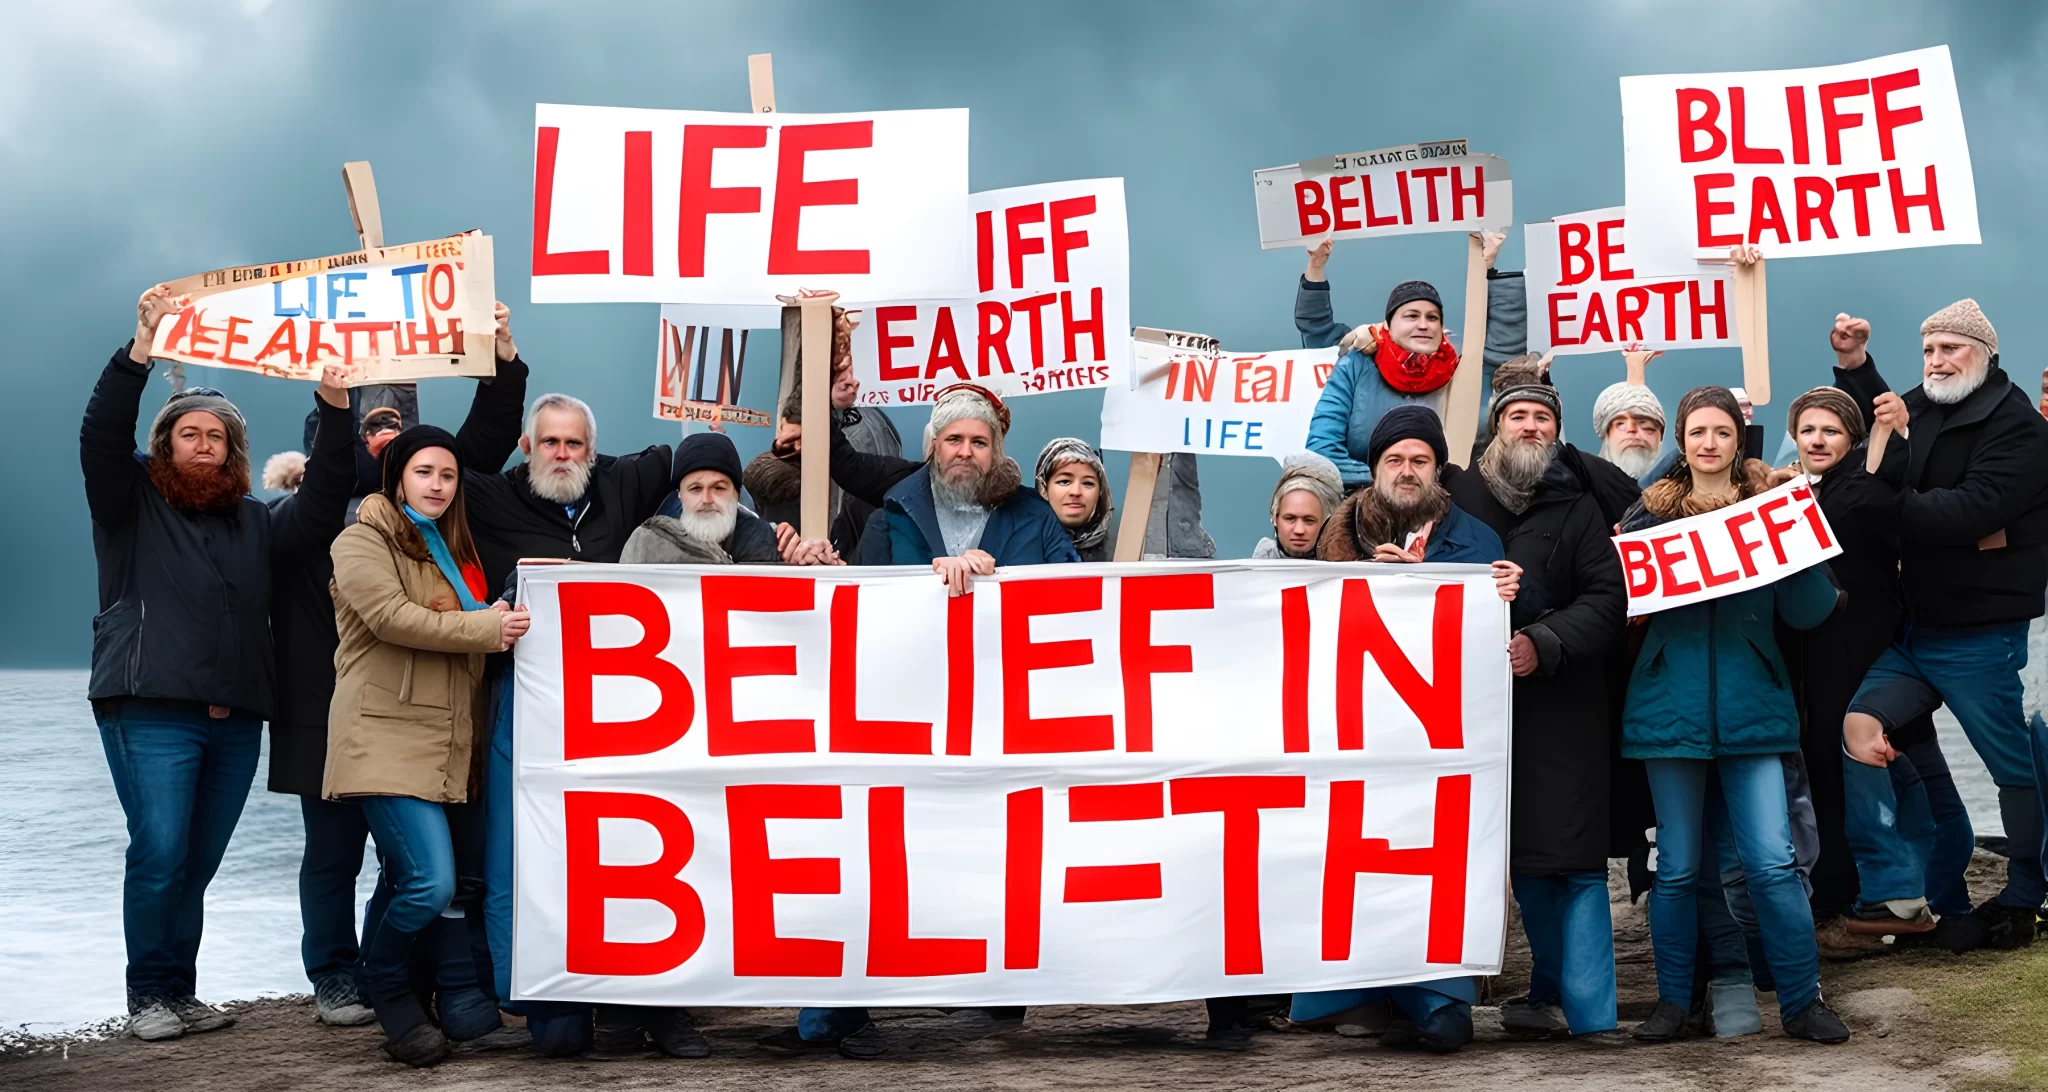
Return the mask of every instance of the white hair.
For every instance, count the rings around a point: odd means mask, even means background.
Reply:
[[[1988,347],[1975,339],[1963,336],[1971,350],[1972,366],[1966,373],[1952,376],[1928,374],[1923,376],[1923,391],[1930,400],[1938,404],[1954,404],[1962,401],[1978,390],[1988,378],[1992,353]]]
[[[585,445],[587,457],[594,458],[596,450],[596,427],[594,413],[587,403],[575,397],[561,393],[548,393],[538,397],[533,401],[527,415],[523,436],[530,441],[536,439],[535,432],[538,417],[543,410],[552,409],[574,411],[582,416],[586,427]]]

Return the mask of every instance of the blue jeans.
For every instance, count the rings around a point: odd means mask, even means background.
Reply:
[[[802,1008],[798,1014],[798,1030],[803,1040],[835,1042],[859,1031],[870,1022],[869,1009],[862,1008]]]
[[[1860,902],[1867,903],[1926,896],[1937,915],[1967,914],[1971,907],[1964,874],[1975,844],[1971,823],[1936,739],[1931,739],[1904,749],[1888,768],[1864,765],[1845,755],[1843,763],[1846,820],[1845,831],[1857,864]]]
[[[1870,669],[1850,706],[1850,712],[1869,714],[1891,732],[1914,717],[1945,704],[1958,721],[1998,787],[2000,810],[2010,846],[2006,885],[1995,901],[2012,907],[2039,907],[2048,895],[2048,875],[2043,868],[2045,805],[2039,789],[2042,776],[2040,750],[2026,717],[2020,673],[2028,659],[2026,622],[1983,630],[1955,630],[1909,625],[1900,640],[1884,651]]]
[[[298,882],[299,904],[302,923],[302,960],[306,974],[315,987],[336,975],[352,973],[360,954],[354,899],[369,828],[357,800],[326,801],[316,796],[300,796],[305,842]]]
[[[364,946],[360,984],[371,1001],[382,1006],[412,996],[410,965],[414,945],[441,917],[453,900],[457,879],[454,845],[445,808],[440,804],[402,796],[366,796],[358,799],[372,833],[391,895]]]
[[[1572,1034],[1602,1031],[1617,1026],[1616,980],[1612,924],[1607,891],[1607,876],[1604,871],[1542,876],[1512,875],[1511,883],[1531,949],[1533,966],[1528,994],[1531,1004],[1560,1003]]]
[[[1805,893],[1795,868],[1782,761],[1778,755],[1725,756],[1716,760],[1650,759],[1645,764],[1657,816],[1657,872],[1649,907],[1660,999],[1684,1007],[1692,1001],[1699,917],[1695,883],[1707,850],[1706,796],[1710,773],[1718,772],[1722,798],[1784,1016],[1796,1016],[1819,998],[1818,953]]]
[[[137,997],[192,997],[196,990],[196,959],[202,936],[205,892],[220,863],[251,790],[261,747],[261,722],[241,715],[212,719],[205,704],[123,698],[93,703],[104,750],[129,833],[123,885],[123,920],[127,959],[126,986]]]
[[[1453,1016],[1462,1016],[1469,1024],[1469,1010],[1476,997],[1476,978],[1458,977],[1397,986],[1334,990],[1293,994],[1289,1016],[1296,1021],[1312,1020],[1385,999],[1396,1005],[1408,1019],[1420,1026],[1431,1026],[1445,1009],[1453,1009]]]

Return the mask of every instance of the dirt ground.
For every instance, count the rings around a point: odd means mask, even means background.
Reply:
[[[771,1056],[753,1046],[754,1037],[793,1021],[791,1010],[725,1009],[700,1013],[714,1056],[702,1061],[669,1060],[652,1054],[549,1061],[523,1049],[457,1053],[435,1070],[414,1072],[384,1058],[375,1028],[334,1029],[315,1024],[309,999],[272,1000],[233,1006],[240,1022],[232,1029],[158,1045],[125,1038],[7,1044],[0,1052],[0,1088],[57,1092],[119,1090],[239,1092],[274,1089],[473,1090],[694,1088],[756,1092],[786,1089],[1174,1089],[1514,1088],[1519,1092],[1559,1089],[1803,1089],[1815,1092],[2027,1087],[2035,1063],[2026,1058],[2018,1074],[1996,1035],[1972,1034],[1950,1014],[1983,1008],[1966,990],[2004,972],[2039,977],[2048,963],[2032,952],[1966,955],[1912,952],[1823,967],[1825,994],[1858,1034],[1844,1046],[1826,1047],[1782,1037],[1767,996],[1764,1033],[1732,1040],[1695,1039],[1659,1046],[1512,1041],[1501,1032],[1497,1009],[1484,1002],[1475,1012],[1478,1041],[1456,1056],[1416,1056],[1382,1048],[1373,1039],[1319,1031],[1276,1031],[1258,1036],[1245,1053],[1221,1053],[1202,1047],[1203,1009],[1199,1002],[1127,1007],[1057,1006],[1033,1008],[1023,1029],[996,1034],[979,1011],[943,1016],[928,1010],[878,1010],[876,1016],[893,1049],[875,1062]],[[1654,1000],[1653,969],[1642,907],[1616,898],[1617,957],[1624,1026],[1646,1015]],[[1527,949],[1516,930],[1503,974],[1491,982],[1492,997],[1511,996],[1527,981]],[[2022,1052],[2035,1042],[2031,1010],[2010,1024]],[[1979,854],[1972,887],[1992,887],[1994,858]]]

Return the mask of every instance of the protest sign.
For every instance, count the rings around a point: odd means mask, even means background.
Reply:
[[[1528,349],[1562,355],[1618,351],[1638,351],[1737,345],[1738,338],[1732,310],[1733,277],[1726,263],[1697,263],[1692,274],[1649,276],[1636,269],[1624,245],[1624,209],[1609,208],[1525,224],[1525,284],[1530,315]]]
[[[954,600],[930,573],[883,569],[740,570],[677,566],[523,566],[520,594],[535,620],[517,650],[514,749],[517,877],[512,994],[518,998],[668,1006],[1132,1003],[1398,983],[1498,971],[1504,927],[1510,701],[1505,610],[1482,567],[1205,562],[1119,566],[1115,577],[1055,566],[1000,572]]]
[[[1724,256],[1735,245],[1758,245],[1770,259],[1980,242],[1971,162],[1948,49],[1942,46],[1837,66],[1760,72],[1625,77],[1620,80],[1625,144],[1625,195],[1634,263],[1644,273],[1690,272],[1695,258]]]
[[[693,325],[681,320],[680,307],[664,306],[660,320],[653,416],[663,420],[767,426],[773,423],[770,414],[736,404],[746,366],[751,331],[730,326]]]
[[[424,242],[378,247],[324,258],[214,270],[169,283],[168,288],[192,301],[158,325],[153,357],[287,378],[318,381],[326,362],[347,366],[350,386],[446,376],[490,376],[494,374],[495,297],[490,236],[472,233]]]
[[[1807,477],[1802,476],[1734,505],[1614,537],[1624,570],[1631,617],[1683,606],[1766,586],[1842,553]]]
[[[1336,348],[1226,354],[1211,338],[1140,328],[1134,337],[1132,356],[1133,382],[1107,386],[1101,416],[1101,445],[1107,450],[1267,456],[1277,459],[1304,450],[1315,406],[1340,354]]]
[[[977,294],[968,299],[887,302],[868,305],[852,339],[853,366],[862,386],[859,404],[880,406],[926,404],[950,383],[973,381],[1004,397],[1105,386],[1129,358],[1129,249],[1122,179],[1113,178],[1053,183],[972,194]]]
[[[962,109],[830,114],[741,114],[538,104],[536,110],[531,294],[534,302],[766,303],[809,287],[867,299],[963,298],[974,294],[967,206],[968,111]]]
[[[1464,139],[1410,145],[1318,159],[1253,172],[1261,248],[1310,246],[1326,235],[1347,239],[1447,231],[1505,231],[1513,219],[1511,179],[1507,162],[1498,156],[1471,153]]]

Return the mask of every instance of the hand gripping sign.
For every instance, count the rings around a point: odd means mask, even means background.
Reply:
[[[1761,72],[1623,77],[1620,81],[1625,141],[1625,198],[1636,267],[1649,274],[1690,271],[1695,258],[1723,258],[1734,245],[1758,246],[1770,259],[1980,242],[1972,167],[1948,49],[1941,46],[1831,67]]]
[[[1524,276],[1530,317],[1528,349],[1560,355],[1621,351],[1628,352],[1737,345],[1732,272],[1726,264],[1698,262],[1694,273],[1653,276],[1636,269],[1624,246],[1625,211],[1618,207],[1564,216],[1525,225],[1526,264]]]
[[[491,237],[470,233],[426,242],[379,247],[323,258],[216,270],[168,283],[172,293],[191,296],[191,303],[158,325],[152,357],[286,378],[318,380],[327,362],[346,366],[351,386],[445,376],[489,377],[495,373]]]
[[[514,746],[517,874],[513,991],[516,998],[660,1005],[1129,1003],[1386,984],[1496,971],[1504,927],[1509,703],[1505,611],[1479,567],[1206,563],[1003,571],[954,600],[928,572],[593,566],[523,567],[520,579],[536,623],[518,648]]]
[[[1409,145],[1305,161],[1253,173],[1261,248],[1310,246],[1326,234],[1345,239],[1446,231],[1504,231],[1512,221],[1512,186],[1507,161],[1495,155],[1471,154],[1464,139]]]
[[[1780,486],[1728,507],[1614,537],[1624,571],[1631,617],[1684,606],[1769,585],[1842,553],[1808,478],[1800,476]]]
[[[534,302],[655,302],[765,305],[805,288],[834,290],[851,299],[962,298],[973,292],[967,197],[968,112],[963,109],[830,114],[740,114],[539,104],[536,108],[531,292]]]
[[[1255,353],[1222,353],[1213,338],[1139,327],[1132,341],[1133,382],[1111,384],[1105,391],[1101,420],[1102,447],[1107,450],[1265,456],[1280,459],[1305,449],[1310,418],[1339,355],[1336,348]]]

